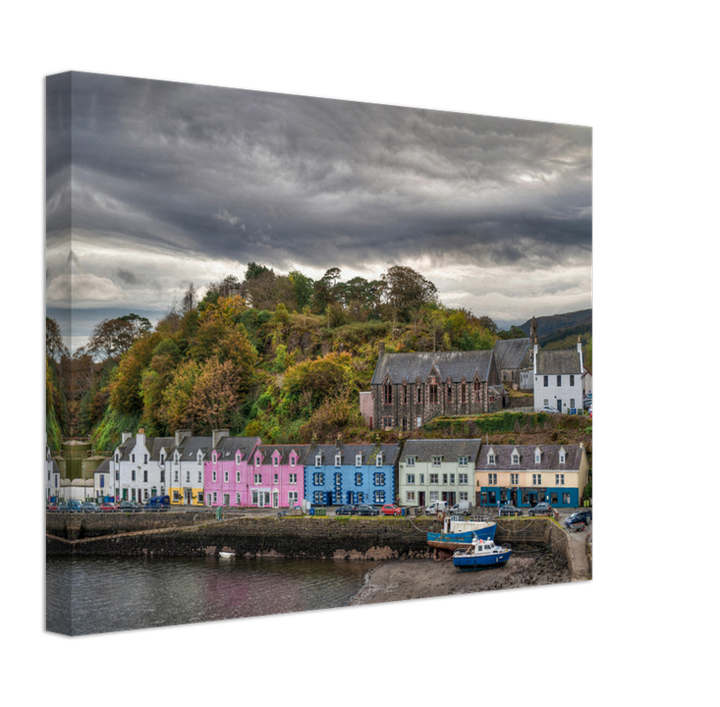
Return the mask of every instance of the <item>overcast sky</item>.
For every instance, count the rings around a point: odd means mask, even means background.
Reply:
[[[358,275],[374,280],[395,263],[412,267],[437,285],[441,302],[448,306],[465,307],[506,327],[539,316],[591,308],[592,218],[592,147],[591,128],[74,72],[47,80],[47,234],[46,305],[67,336],[72,299],[72,347],[84,344],[94,325],[106,317],[136,312],[156,322],[193,282],[199,289],[231,273],[242,279],[248,262],[255,261],[283,273],[296,269],[318,280],[329,267],[340,267],[343,281]]]

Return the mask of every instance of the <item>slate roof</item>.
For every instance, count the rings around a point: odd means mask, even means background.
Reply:
[[[479,471],[523,471],[527,470],[578,471],[584,447],[578,444],[560,445],[485,445],[477,459],[475,469]],[[514,448],[520,452],[519,464],[511,464],[511,455]],[[490,449],[495,451],[495,464],[488,464],[487,459]],[[538,446],[542,451],[540,464],[535,464],[535,451]],[[562,447],[566,453],[566,460],[564,464],[559,463],[559,452]]]
[[[94,473],[110,473],[110,459],[106,457],[96,468]]]
[[[281,456],[279,462],[281,465],[289,463],[289,455],[294,450],[298,455],[297,465],[303,465],[310,449],[310,445],[306,444],[300,444],[296,445],[260,445],[257,449],[262,455],[262,460],[261,464],[266,465],[271,464],[273,454],[278,450]],[[254,465],[255,456],[254,454],[250,462]]]
[[[247,460],[254,447],[261,442],[260,437],[222,437],[215,448],[218,453],[218,459],[223,460],[233,458],[238,450],[241,452],[243,460]],[[210,438],[210,445],[212,441]]]
[[[573,374],[582,375],[582,370],[580,364],[580,355],[576,348],[572,350],[553,350],[539,351],[537,358],[537,373],[546,375],[557,374]]]
[[[515,369],[520,367],[523,359],[531,346],[531,342],[530,338],[519,338],[521,339],[498,340],[495,345],[495,351],[498,361],[498,365],[501,370],[506,369]]]
[[[362,454],[362,465],[375,465],[377,454],[381,452],[383,456],[382,461],[383,465],[395,465],[399,454],[399,446],[378,444],[345,445],[330,444],[332,445],[315,445],[310,448],[306,457],[306,464],[314,465],[316,457],[319,453],[322,457],[322,464],[333,465],[337,451],[341,451],[341,464],[355,466],[355,459],[357,454]]]
[[[408,456],[413,457],[420,462],[430,462],[434,456],[441,456],[444,461],[455,461],[461,456],[469,457],[469,464],[474,465],[483,442],[479,439],[459,439],[447,440],[442,439],[438,440],[406,440],[400,461],[404,463]]]
[[[418,378],[423,380],[431,373],[432,367],[436,368],[442,381],[450,378],[454,381],[459,381],[464,377],[466,381],[474,380],[476,373],[480,380],[484,381],[488,379],[491,364],[494,354],[493,350],[477,351],[426,352],[414,353],[397,353],[385,354],[378,359],[371,384],[382,384],[388,373],[393,383],[400,383],[404,378],[409,382],[413,382]]]

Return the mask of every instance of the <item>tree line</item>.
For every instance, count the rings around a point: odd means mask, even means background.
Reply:
[[[258,434],[271,443],[308,441],[322,434],[329,439],[343,431],[359,438],[367,433],[358,412],[358,391],[368,389],[377,358],[377,342],[383,340],[387,352],[490,349],[497,339],[524,335],[521,331],[500,332],[490,317],[477,317],[467,310],[447,308],[439,301],[435,284],[409,267],[393,266],[376,281],[355,277],[343,283],[340,268],[331,268],[316,282],[298,271],[283,275],[258,263],[249,263],[243,281],[232,274],[209,286],[201,301],[193,284],[188,287],[179,305],[172,307],[154,329],[148,320],[133,313],[98,323],[86,346],[70,354],[64,346],[56,321],[47,319],[47,413],[49,438],[56,449],[62,436],[91,435],[96,449],[109,450],[117,443],[123,430],[144,426],[151,436],[171,436],[175,429],[192,429],[195,434],[208,434],[212,429],[227,428],[234,434]]]

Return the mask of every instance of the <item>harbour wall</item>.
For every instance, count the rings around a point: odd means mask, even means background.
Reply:
[[[319,558],[375,560],[428,558],[433,555],[426,542],[426,532],[439,530],[439,523],[432,518],[290,517],[241,517],[218,521],[210,513],[194,513],[133,514],[48,514],[46,529],[46,553],[76,555],[196,556],[215,555],[222,550],[232,550],[240,557],[277,556],[296,558]],[[571,560],[567,533],[553,520],[546,518],[499,518],[495,542],[509,545],[514,549],[534,549],[549,548],[552,552],[564,555],[570,564]]]

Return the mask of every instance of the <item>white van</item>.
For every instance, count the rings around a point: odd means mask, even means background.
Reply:
[[[431,515],[436,514],[440,512],[446,513],[447,511],[448,505],[447,501],[435,501],[428,506],[427,506],[425,510],[426,514]]]
[[[472,513],[472,504],[468,501],[460,501],[450,509],[449,513],[452,515],[460,515],[467,516]]]

